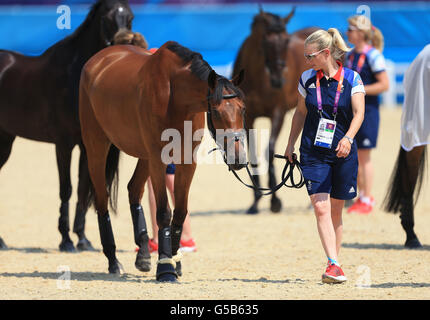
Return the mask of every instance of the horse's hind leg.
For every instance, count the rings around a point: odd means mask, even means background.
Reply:
[[[69,236],[69,200],[71,196],[72,190],[70,175],[70,171],[71,155],[73,146],[69,145],[66,143],[56,144],[56,154],[57,164],[59,172],[60,186],[60,196],[61,202],[60,211],[60,215],[58,227],[62,237],[62,240],[59,246],[60,251],[67,252],[74,252],[75,248]]]
[[[175,205],[174,213],[172,223],[172,252],[173,258],[176,263],[176,271],[180,277],[182,274],[182,267],[180,259],[180,255],[178,253],[183,224],[188,213],[188,199],[189,191],[193,177],[196,167],[195,163],[188,165],[176,165],[177,167],[175,175],[174,189]]]
[[[86,238],[85,233],[85,218],[87,210],[88,209],[86,204],[87,200],[86,198],[90,191],[91,186],[88,169],[88,164],[85,147],[81,144],[79,144],[80,149],[79,170],[78,193],[78,201],[76,205],[75,217],[73,229],[73,232],[77,234],[78,238],[77,249],[81,251],[93,251],[94,249],[90,241]]]
[[[90,176],[95,192],[95,207],[97,212],[100,237],[103,248],[103,252],[107,258],[109,263],[108,271],[119,275],[121,266],[116,257],[116,247],[110,218],[108,210],[108,195],[106,181],[106,166],[108,153],[111,144],[98,123],[94,115],[85,92],[81,89],[79,108],[81,124],[82,138],[87,152],[88,166]]]
[[[14,143],[15,136],[10,135],[0,131],[0,169],[1,169],[8,159],[10,155],[12,147],[13,141]],[[0,238],[0,249],[6,249],[7,247],[5,243],[1,237]]]
[[[95,189],[95,205],[97,213],[100,237],[103,248],[103,252],[107,258],[110,266],[108,267],[109,273],[114,273],[119,274],[121,267],[116,257],[116,246],[113,233],[110,217],[108,210],[108,194],[106,186],[106,179],[105,172],[107,155],[109,150],[110,144],[105,141],[101,145],[91,144],[95,148],[88,153],[88,162],[90,175]]]
[[[141,205],[141,201],[144,191],[144,186],[149,175],[148,161],[146,160],[139,159],[132,178],[128,184],[129,200],[133,224],[135,242],[139,249],[136,257],[135,266],[138,270],[145,272],[150,271],[151,265],[151,261],[148,244],[149,239],[143,210]]]

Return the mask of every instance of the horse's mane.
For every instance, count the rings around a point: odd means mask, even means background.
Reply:
[[[197,76],[200,80],[207,81],[210,74],[213,70],[209,64],[204,60],[201,54],[193,51],[183,46],[178,43],[173,41],[169,41],[166,45],[167,49],[173,52],[182,59],[185,64],[191,63],[190,68],[191,73]],[[218,84],[213,93],[213,99],[215,104],[219,104],[221,102],[223,94],[223,89],[225,88],[236,94],[239,98],[243,98],[243,94],[241,90],[237,87],[232,84],[228,79],[222,76],[217,74],[217,82]]]
[[[92,4],[90,10],[87,15],[85,19],[72,34],[59,41],[46,50],[46,52],[50,51],[52,49],[57,47],[61,47],[69,43],[71,43],[77,39],[90,28],[96,17],[96,14],[103,3],[107,2],[112,0],[98,0]],[[120,0],[118,1],[126,3],[128,1],[124,0]]]
[[[261,14],[256,15],[253,20],[252,25],[252,29],[258,24],[263,22],[265,21],[269,23],[266,26],[266,31],[269,32],[273,32],[277,33],[285,31],[285,24],[280,16],[271,13],[265,12],[264,11],[264,16]],[[266,19],[269,17],[271,19]]]
[[[64,39],[66,40],[67,39],[72,40],[76,38],[87,29],[88,29],[91,24],[95,18],[96,14],[96,13],[102,4],[103,0],[99,0],[93,4],[90,9],[90,10],[85,19],[81,24],[71,35]]]
[[[94,20],[97,12],[103,1],[104,0],[99,0],[92,5],[90,10],[85,19],[80,25],[72,34],[57,42],[46,50],[45,53],[48,53],[55,49],[63,47],[67,44],[71,43],[80,37],[83,33],[87,31],[87,30]]]

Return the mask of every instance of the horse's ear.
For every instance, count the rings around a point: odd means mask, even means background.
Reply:
[[[208,84],[211,89],[215,89],[217,85],[217,75],[215,71],[213,70],[212,70],[209,75],[208,78]]]
[[[292,17],[294,15],[296,8],[295,6],[294,6],[290,13],[289,14],[289,15],[284,18],[283,19],[284,24],[286,25]]]
[[[263,8],[261,4],[261,3],[258,4],[259,8],[259,14],[263,14],[264,13]]]
[[[244,69],[242,69],[239,73],[239,74],[235,76],[232,80],[232,82],[235,86],[239,86],[242,82],[244,78]]]

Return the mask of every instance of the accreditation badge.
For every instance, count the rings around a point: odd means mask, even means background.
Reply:
[[[319,147],[330,148],[331,148],[336,126],[336,121],[322,118],[320,118],[318,128],[315,139],[314,145]]]

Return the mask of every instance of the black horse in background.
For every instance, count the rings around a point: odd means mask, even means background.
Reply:
[[[56,147],[56,156],[59,174],[61,204],[60,209],[59,228],[62,238],[59,250],[68,252],[76,250],[69,236],[69,201],[72,191],[70,172],[71,156],[73,148],[78,145],[80,149],[78,195],[73,231],[78,235],[79,240],[77,246],[79,250],[91,250],[92,246],[85,235],[85,219],[90,191],[86,153],[82,143],[78,111],[79,83],[81,70],[89,58],[102,49],[113,44],[114,35],[120,30],[131,30],[133,15],[127,0],[98,0],[92,6],[84,22],[69,36],[50,47],[42,55],[35,57],[25,56],[15,52],[0,50],[0,169],[9,158],[15,136],[45,142],[54,143]],[[0,248],[7,248],[4,242],[0,237]]]
[[[384,202],[384,209],[389,212],[395,213],[400,212],[401,224],[406,233],[406,238],[405,247],[413,249],[422,247],[414,231],[414,207],[418,198],[420,193],[425,172],[427,165],[427,146],[416,146],[408,152],[401,147],[399,153],[390,181],[388,190]]]

